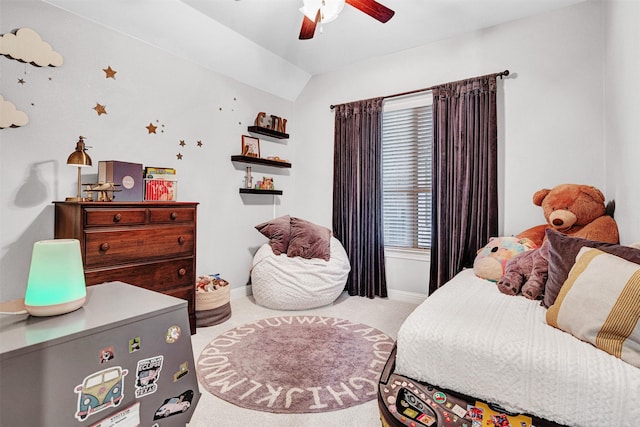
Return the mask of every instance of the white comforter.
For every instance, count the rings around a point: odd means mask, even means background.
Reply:
[[[625,426],[640,426],[640,370],[596,348],[546,324],[544,307],[521,296],[508,296],[500,293],[494,283],[477,278],[470,268],[462,272],[433,294],[408,317],[398,332],[397,346],[396,373],[471,396],[500,404],[506,408],[531,414],[567,425],[584,427]]]

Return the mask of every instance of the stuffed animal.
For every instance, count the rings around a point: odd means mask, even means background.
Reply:
[[[530,299],[538,299],[544,294],[544,290],[548,275],[548,255],[549,251],[547,241],[545,241],[540,248],[518,254],[509,260],[506,265],[504,275],[498,280],[497,285],[501,292],[510,295],[516,295],[521,292],[526,297]]]
[[[508,260],[525,251],[529,251],[536,248],[535,242],[527,238],[519,238],[511,236],[503,237],[491,237],[486,246],[478,250],[473,266],[474,272],[478,277],[496,282],[502,277],[505,272],[505,268]]]
[[[542,207],[547,223],[530,228],[520,233],[516,237],[525,237],[534,241],[540,247],[545,237],[545,229],[550,228],[567,235],[617,244],[619,240],[618,227],[612,215],[616,205],[612,202],[605,206],[604,197],[600,190],[592,186],[573,184],[563,184],[550,189],[543,189],[536,192],[533,197],[533,204]]]

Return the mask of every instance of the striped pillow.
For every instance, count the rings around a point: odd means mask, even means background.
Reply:
[[[591,343],[598,348],[635,366],[640,368],[640,265],[596,249],[585,247],[579,251],[574,265],[556,300],[546,313],[546,320],[548,324],[571,334],[581,340]]]

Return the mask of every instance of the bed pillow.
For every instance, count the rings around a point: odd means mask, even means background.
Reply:
[[[318,258],[329,262],[330,256],[330,239],[332,234],[331,230],[327,228],[296,217],[291,217],[290,223],[291,227],[291,233],[287,255],[289,257],[299,256],[307,259]]]
[[[290,238],[290,221],[291,217],[289,215],[285,215],[279,217],[255,226],[257,230],[269,239],[269,243],[275,255],[279,255],[283,253],[286,254],[289,246]]]
[[[579,339],[590,343],[598,348],[635,366],[640,368],[640,292],[640,265],[597,249],[583,247],[579,252],[576,262],[553,305],[547,310],[546,319],[548,324],[571,334]]]
[[[546,229],[546,236],[549,247],[548,272],[548,278],[545,287],[545,291],[543,303],[546,307],[550,307],[554,302],[570,271],[575,262],[576,257],[580,249],[585,246],[593,248],[597,248],[635,263],[640,263],[640,250],[632,247],[568,236],[551,229]]]

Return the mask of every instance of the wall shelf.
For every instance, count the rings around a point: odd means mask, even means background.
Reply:
[[[268,190],[249,188],[240,188],[239,191],[242,194],[266,194],[277,195],[281,195],[283,194],[283,190]]]
[[[257,126],[249,126],[247,131],[251,132],[268,136],[279,139],[287,139],[289,138],[289,134],[266,128]]]
[[[251,169],[250,165],[259,165],[277,168],[292,168],[291,162],[281,161],[258,157],[254,157],[241,155],[232,155],[231,158],[232,162],[237,162],[246,164],[247,175],[245,177],[245,183],[249,182],[249,187],[252,181],[251,174]],[[252,133],[268,136],[277,139],[289,139],[289,134],[263,127],[257,126],[248,126],[248,131]],[[239,188],[239,194],[273,195],[283,195],[283,190],[269,190],[254,188]]]
[[[272,167],[287,168],[291,168],[291,163],[263,158],[252,157],[248,156],[238,155],[234,155],[230,157],[232,161],[240,162],[250,164],[256,164],[268,166]]]

